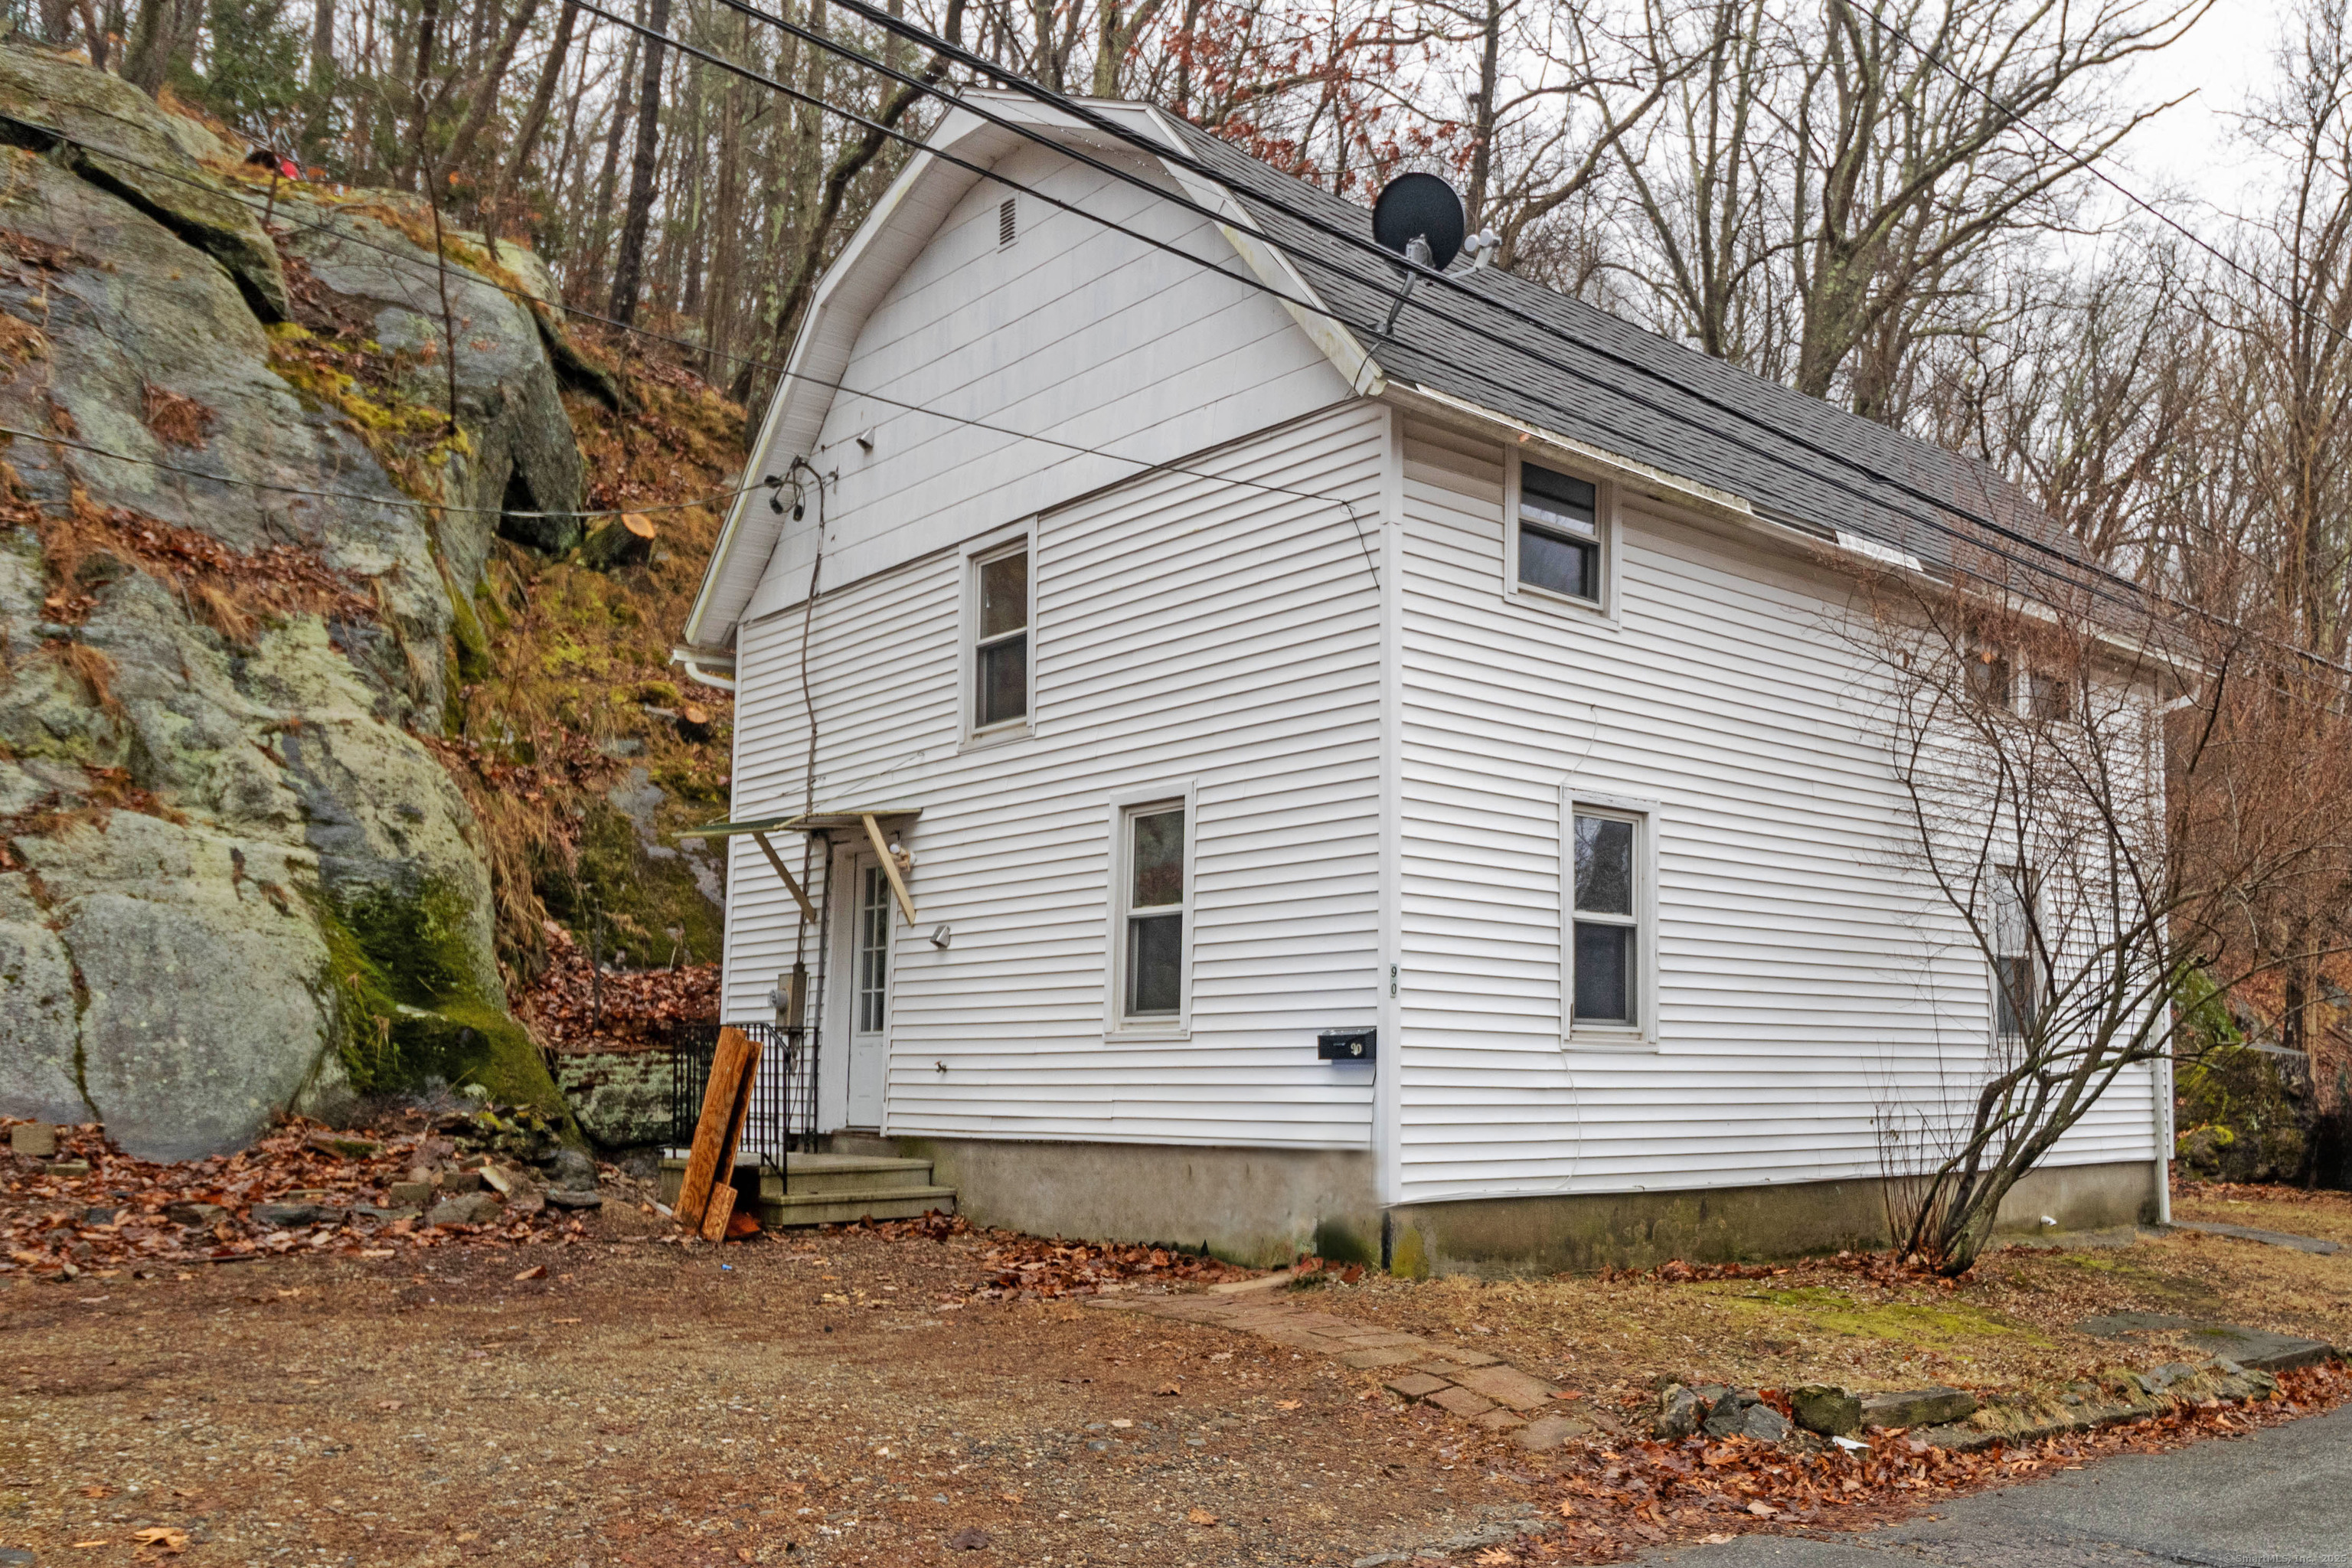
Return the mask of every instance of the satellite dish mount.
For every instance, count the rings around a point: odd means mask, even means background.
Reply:
[[[1460,197],[1447,183],[1436,175],[1415,172],[1398,176],[1381,190],[1373,207],[1372,223],[1375,242],[1412,264],[1381,332],[1382,339],[1388,337],[1418,280],[1421,268],[1443,272],[1462,250],[1468,227]]]

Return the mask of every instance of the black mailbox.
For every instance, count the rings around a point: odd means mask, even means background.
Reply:
[[[1375,1056],[1376,1031],[1370,1028],[1350,1030],[1324,1031],[1318,1036],[1318,1058],[1328,1061],[1371,1061]]]

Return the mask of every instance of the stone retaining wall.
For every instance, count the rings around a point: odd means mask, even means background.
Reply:
[[[668,1142],[671,1135],[672,1065],[669,1050],[657,1047],[630,1050],[566,1051],[553,1057],[553,1076],[583,1128],[598,1144],[612,1148]]]

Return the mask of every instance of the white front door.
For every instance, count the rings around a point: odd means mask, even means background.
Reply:
[[[844,1122],[847,1127],[877,1130],[882,1125],[887,1072],[890,965],[895,911],[891,888],[877,857],[869,852],[845,856],[842,968],[845,982],[839,1016],[846,1026],[835,1037],[845,1047],[846,1092]]]

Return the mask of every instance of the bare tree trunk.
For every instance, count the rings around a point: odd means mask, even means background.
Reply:
[[[305,88],[305,116],[300,135],[303,156],[314,160],[321,156],[331,132],[331,118],[339,76],[334,52],[336,0],[312,0],[313,12],[308,77]]]
[[[544,127],[555,90],[567,58],[579,10],[575,0],[564,0],[551,40],[530,103],[517,132],[512,153],[496,176],[484,205],[488,233],[495,245],[503,224],[503,205],[506,190],[520,186]]]
[[[477,80],[467,113],[447,153],[440,160],[436,175],[463,169],[479,135],[496,108],[499,92],[521,39],[536,13],[540,0],[522,0],[491,61]]]
[[[914,86],[902,86],[875,118],[876,125],[841,153],[825,176],[818,209],[803,236],[800,257],[788,287],[772,317],[772,342],[781,356],[819,274],[848,187],[886,145],[888,132],[924,95]],[[950,0],[944,26],[944,38],[952,45],[961,45],[966,0]],[[935,84],[945,76],[949,62],[944,55],[935,55],[919,78],[926,85]],[[754,367],[747,363],[738,379],[740,398],[747,401]]]
[[[661,77],[665,49],[657,38],[646,38],[630,188],[607,313],[625,327],[634,322],[655,189],[657,162]],[[656,36],[667,32],[670,0],[651,0],[648,26]]]
[[[597,216],[596,239],[581,285],[585,294],[599,293],[613,233],[605,221],[612,210],[617,179],[618,149],[629,116],[630,89],[634,82],[641,37],[632,31],[625,46],[613,116],[607,127],[602,162],[589,210]],[[645,16],[644,0],[639,0],[636,16],[641,22]]]

